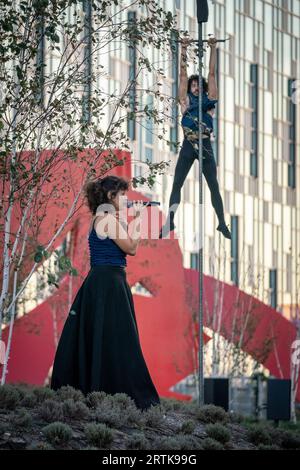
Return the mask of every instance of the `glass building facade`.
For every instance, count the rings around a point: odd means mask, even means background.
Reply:
[[[300,0],[208,0],[209,19],[202,29],[205,38],[209,34],[230,40],[218,44],[216,75],[219,93],[219,101],[215,110],[212,142],[217,165],[218,179],[224,204],[226,222],[232,231],[232,240],[227,240],[216,230],[217,218],[211,205],[210,194],[204,178],[204,272],[228,283],[233,283],[283,313],[287,307],[290,316],[294,316],[299,301],[300,281],[300,141],[299,97],[300,67]],[[151,73],[145,68],[130,89],[129,100],[133,111],[135,100],[141,107],[154,105],[169,116],[167,139],[158,139],[161,129],[150,119],[128,119],[123,128],[130,139],[132,157],[132,175],[143,176],[146,160],[156,162],[172,160],[165,175],[159,176],[152,190],[147,187],[139,188],[145,195],[161,202],[161,208],[166,215],[179,150],[168,144],[166,140],[182,140],[180,108],[171,100],[169,109],[163,109],[164,104],[159,101],[153,103],[153,95],[144,93],[142,87],[156,91],[158,79],[163,84],[161,93],[175,100],[178,88],[178,68],[180,48],[175,47],[168,53],[148,46],[142,52],[150,62],[163,69],[166,78]],[[199,206],[198,162],[194,161],[181,192],[181,202],[175,218],[176,232],[182,250],[184,267],[196,268],[198,264],[197,232],[199,225]],[[106,95],[120,94],[124,83],[135,78],[139,50],[129,46],[125,41],[115,40],[98,52],[97,63],[109,72],[107,76],[99,74],[98,86]],[[177,15],[177,27],[188,31],[193,38],[197,39],[196,2],[191,0],[161,0],[159,5]],[[135,17],[146,13],[143,6],[135,10],[125,9],[115,18],[119,21],[134,21]],[[114,111],[112,103],[98,125],[106,127]],[[208,75],[209,49],[204,54],[204,76]],[[189,63],[188,74],[197,73],[197,61]],[[49,63],[50,68],[55,67],[55,56]],[[121,8],[112,4],[112,14]],[[85,94],[90,95],[93,91],[87,87]],[[84,113],[89,118],[86,107]]]
[[[284,313],[286,306],[290,315],[294,316],[299,300],[300,274],[300,203],[299,180],[300,136],[299,101],[297,97],[297,85],[300,75],[300,0],[227,0],[217,0],[209,3],[209,20],[204,26],[204,37],[211,33],[218,37],[231,39],[218,45],[216,74],[219,92],[219,100],[214,117],[215,131],[212,140],[218,170],[218,178],[224,203],[226,222],[232,230],[232,241],[227,240],[216,230],[217,220],[211,205],[209,190],[203,178],[205,211],[204,272],[237,286]],[[157,129],[137,125],[136,139],[132,143],[134,175],[142,174],[141,162],[147,157],[153,161],[172,160],[172,165],[166,174],[159,179],[153,190],[145,189],[144,193],[160,201],[166,214],[178,153],[157,138]],[[198,164],[196,160],[188,175],[181,193],[181,203],[176,215],[177,236],[182,249],[184,267],[197,267],[197,252],[196,235],[199,221],[198,194]],[[188,0],[168,0],[161,3],[165,9],[177,14],[179,28],[188,30],[192,37],[197,38],[196,2]],[[160,61],[166,75],[164,82],[164,92],[171,95],[176,94],[178,79],[175,68],[178,57],[160,56],[157,50],[148,50],[149,60]],[[182,139],[180,124],[180,109],[169,112],[177,121],[177,128],[174,120],[170,124],[170,134]],[[204,76],[208,74],[209,50],[204,55]],[[154,78],[146,71],[143,79],[149,86],[153,85]],[[197,71],[197,64],[190,63],[188,71],[189,75]],[[219,263],[211,262],[218,259]]]

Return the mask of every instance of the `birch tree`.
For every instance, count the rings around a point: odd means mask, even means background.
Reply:
[[[1,206],[0,247],[3,253],[1,265],[0,325],[10,324],[6,355],[1,384],[5,382],[17,303],[35,270],[53,253],[56,242],[75,213],[83,205],[82,189],[87,179],[104,176],[111,169],[124,164],[124,160],[115,153],[115,149],[130,150],[126,127],[129,121],[136,120],[137,125],[147,117],[163,129],[158,138],[166,140],[166,110],[174,103],[174,98],[160,93],[164,72],[159,64],[152,64],[145,51],[149,45],[162,51],[169,51],[174,37],[175,19],[171,13],[163,10],[155,0],[110,0],[104,1],[54,0],[0,1],[0,125],[1,141],[0,154]],[[109,77],[109,70],[99,58],[122,43],[136,50],[136,66],[133,75],[125,76],[120,93],[108,93],[99,83]],[[38,244],[40,226],[46,215],[47,204],[54,198],[62,203],[66,192],[72,192],[72,202],[67,208],[65,217],[50,235],[47,243],[42,246]],[[145,174],[132,180],[133,188],[145,183],[152,188],[157,175],[162,174],[170,163],[145,161]],[[81,185],[75,190],[67,177],[57,178],[60,166],[67,162],[75,163],[81,171]],[[69,259],[56,254],[61,273],[77,274]],[[145,70],[156,77],[155,88],[146,88],[140,80],[141,73]],[[140,105],[138,97],[146,94],[153,95],[153,107]],[[124,13],[133,11],[137,13],[131,20]],[[48,282],[54,284],[58,281],[49,275]],[[51,187],[50,193],[43,193],[44,186]],[[155,106],[163,102],[163,108]],[[107,120],[108,108],[111,112]]]

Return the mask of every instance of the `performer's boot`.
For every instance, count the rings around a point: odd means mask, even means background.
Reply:
[[[165,223],[160,230],[159,239],[161,239],[167,236],[170,231],[174,230],[175,226],[176,227],[174,223],[174,214],[172,211],[170,214],[169,212]]]
[[[220,222],[217,228],[217,230],[221,232],[224,236],[226,238],[231,239],[231,235],[230,231],[227,226],[224,219],[224,221]]]

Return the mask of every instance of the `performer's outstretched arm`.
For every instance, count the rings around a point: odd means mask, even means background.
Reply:
[[[212,37],[213,38],[209,38],[208,43],[211,49],[210,56],[209,64],[208,85],[208,97],[211,99],[218,99],[218,91],[215,77],[216,55],[216,39]]]
[[[187,45],[189,44],[189,40],[185,38],[185,39],[182,40],[181,47],[180,65],[179,84],[179,102],[181,106],[181,110],[182,114],[185,112],[189,104],[188,102],[187,89],[188,84],[187,65]]]

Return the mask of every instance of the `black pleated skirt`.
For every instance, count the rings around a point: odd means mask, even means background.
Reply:
[[[70,385],[86,394],[92,391],[103,391],[109,394],[125,393],[131,397],[139,409],[146,409],[161,402],[148,370],[141,348],[132,295],[126,276],[126,269],[120,266],[108,265],[101,265],[92,267],[76,295],[63,328],[55,356],[51,381],[51,388],[55,390],[64,385]]]

